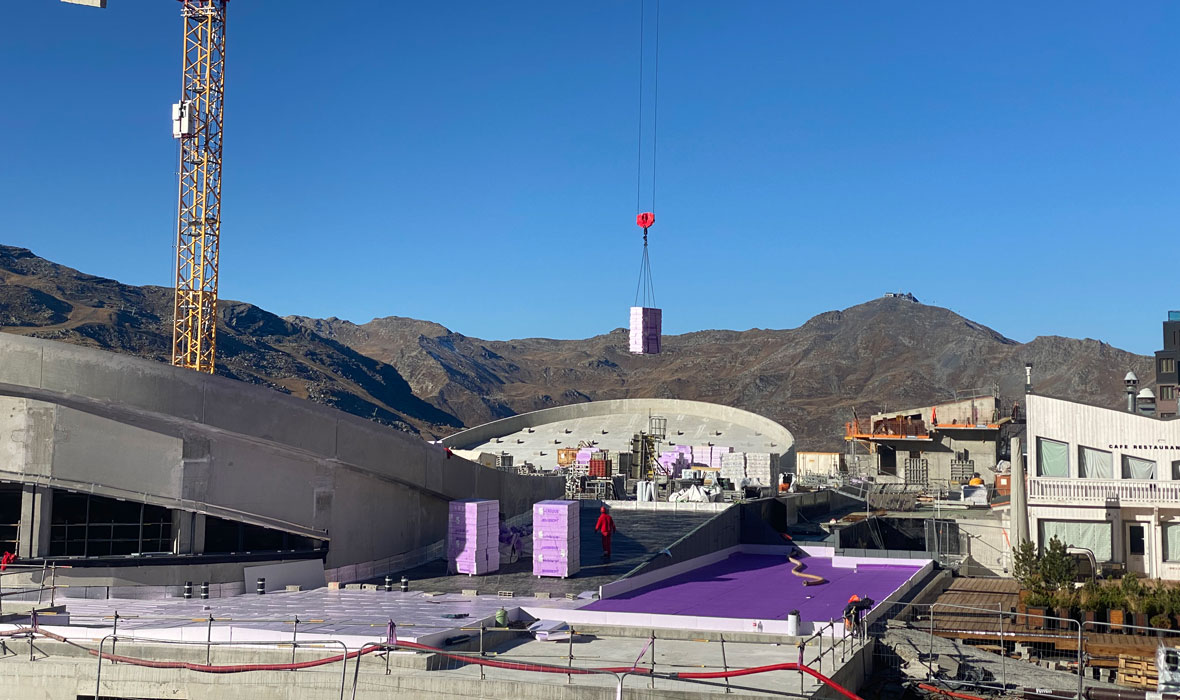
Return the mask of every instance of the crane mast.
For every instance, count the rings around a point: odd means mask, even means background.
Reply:
[[[219,244],[221,216],[221,179],[225,49],[226,0],[183,0],[182,15],[184,24],[182,86],[181,100],[173,106],[173,136],[179,140],[179,198],[177,224],[172,365],[210,373],[214,372],[217,311]]]

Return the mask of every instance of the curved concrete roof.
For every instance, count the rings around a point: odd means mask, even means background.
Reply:
[[[452,448],[510,453],[517,462],[527,461],[539,467],[555,467],[557,447],[576,447],[581,440],[597,442],[596,446],[605,450],[630,451],[630,441],[634,433],[648,430],[648,415],[667,418],[668,443],[688,445],[712,444],[733,447],[735,451],[774,453],[780,454],[780,465],[793,467],[794,438],[786,428],[763,416],[737,408],[703,402],[672,399],[619,399],[574,404],[512,416],[457,433],[444,439],[442,443]]]
[[[447,500],[474,497],[500,499],[502,511],[510,515],[529,509],[534,501],[559,496],[564,489],[559,480],[515,476],[445,455],[444,451],[415,436],[263,387],[126,355],[0,332],[0,478],[144,502],[256,524],[331,541],[330,566],[372,560],[417,548],[446,537]]]

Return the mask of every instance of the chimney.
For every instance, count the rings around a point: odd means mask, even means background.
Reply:
[[[1124,382],[1126,388],[1127,402],[1127,412],[1136,413],[1136,399],[1137,389],[1139,382],[1137,375],[1132,370],[1125,375]]]
[[[1032,374],[1033,362],[1025,362],[1025,368],[1026,376],[1025,393],[1029,394],[1033,393],[1032,380]]]

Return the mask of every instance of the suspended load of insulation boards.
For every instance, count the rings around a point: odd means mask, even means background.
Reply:
[[[648,165],[650,177],[650,198],[646,202],[651,210],[645,211],[645,191],[644,164],[646,152],[644,146],[644,105],[645,79],[644,70],[646,1],[640,0],[639,83],[639,126],[636,199],[636,223],[643,231],[643,247],[639,278],[634,305],[630,308],[629,349],[632,354],[642,355],[659,354],[662,348],[662,310],[656,307],[648,244],[648,233],[655,220],[656,166],[658,111],[659,38],[659,0],[655,0],[655,23],[654,69],[651,79],[652,84],[650,161]]]
[[[655,302],[648,248],[648,229],[654,222],[654,213],[645,212],[637,215],[637,224],[644,230],[644,241],[640,272],[640,280],[636,295],[636,306],[630,307],[630,322],[629,349],[632,354],[659,354],[661,350],[662,322],[662,310],[649,305]],[[642,306],[639,300],[642,292]]]

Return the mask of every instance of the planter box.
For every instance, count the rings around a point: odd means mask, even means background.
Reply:
[[[1047,621],[1043,618],[1048,615],[1048,608],[1028,606],[1027,610],[1028,616],[1026,619],[1030,629],[1045,629]]]
[[[1090,623],[1090,628],[1096,631],[1101,631],[1102,626],[1100,623],[1106,622],[1106,611],[1100,610],[1096,611],[1088,610],[1083,612],[1082,623]]]
[[[1127,623],[1125,610],[1119,609],[1112,609],[1108,610],[1108,620],[1110,624],[1110,631],[1114,633],[1125,633],[1126,631],[1122,626]]]
[[[1149,627],[1149,616],[1145,613],[1132,613],[1132,624],[1137,627]],[[1132,632],[1139,635],[1145,635],[1149,634],[1149,631],[1145,629],[1134,629]]]

